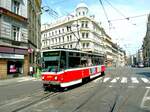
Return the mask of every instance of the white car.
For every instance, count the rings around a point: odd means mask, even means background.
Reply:
[[[138,66],[139,68],[143,68],[145,66],[143,64],[139,64]]]

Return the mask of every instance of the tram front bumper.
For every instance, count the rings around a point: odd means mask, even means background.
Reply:
[[[42,81],[44,85],[60,85],[60,82],[56,81]]]

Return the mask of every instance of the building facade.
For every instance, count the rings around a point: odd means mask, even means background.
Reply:
[[[141,49],[139,49],[137,53],[137,57],[136,55],[137,59],[137,65],[142,64],[144,63],[143,58],[143,50]]]
[[[3,79],[9,77],[13,77],[19,74],[26,75],[27,75],[28,71],[28,51],[27,53],[28,47],[28,31],[27,26],[28,28],[27,17],[27,0],[0,0],[0,79]]]
[[[40,46],[40,14],[38,13],[40,9],[41,0],[34,0],[34,2],[29,0],[0,0],[0,79],[4,79],[14,77],[21,76],[25,76],[29,74],[29,70],[30,62],[34,62],[34,59],[30,57],[37,48],[38,48],[37,45]],[[30,10],[31,4],[35,8],[36,12],[34,11],[35,10]],[[32,51],[31,47],[32,48],[34,49]],[[33,20],[30,19],[34,18],[33,19]],[[36,53],[33,54],[36,55]],[[36,57],[34,56],[32,56],[32,57]]]
[[[28,27],[28,36],[29,34],[28,38],[29,56],[29,62],[30,66],[36,65],[38,63],[40,51],[41,43],[41,12],[42,14],[41,9],[41,0],[28,0],[28,24],[29,22]]]
[[[94,52],[100,53],[104,53],[103,50],[104,47],[103,42],[103,38],[100,25],[99,25],[95,22],[93,17],[89,17],[88,14],[88,6],[83,3],[82,3],[78,5],[76,9],[75,14],[68,16],[51,24],[47,27],[42,28],[42,49],[61,48],[70,48],[70,49],[74,48],[79,49],[83,51]]]
[[[82,51],[90,52],[94,52],[99,53],[105,56],[108,61],[105,62],[112,66],[113,61],[115,56],[117,60],[117,56],[116,51],[118,54],[118,48],[114,47],[110,37],[109,37],[101,26],[101,24],[96,21],[95,20],[93,16],[89,16],[88,14],[89,10],[87,5],[83,3],[80,3],[76,8],[74,13],[73,13],[68,16],[58,20],[50,24],[44,25],[42,26],[41,37],[42,45],[41,47],[43,50],[47,49],[60,48],[78,49]]]
[[[146,67],[150,67],[150,15],[149,13],[147,25],[147,29],[146,34],[143,41],[143,56],[144,60],[143,58],[144,62],[144,66]]]

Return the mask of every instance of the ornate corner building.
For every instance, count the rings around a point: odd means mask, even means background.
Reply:
[[[73,48],[78,49],[82,51],[89,52],[95,52],[100,54],[105,55],[106,61],[106,63],[110,66],[115,66],[120,65],[121,62],[122,64],[122,58],[124,57],[124,53],[117,45],[112,42],[111,37],[108,36],[103,28],[102,29],[101,23],[96,21],[94,15],[89,16],[89,9],[87,5],[85,3],[81,2],[82,3],[78,4],[74,12],[69,15],[61,18],[52,23],[48,24],[42,25],[41,38],[41,42],[42,44],[41,49],[45,50],[46,49],[60,48],[75,49]]]

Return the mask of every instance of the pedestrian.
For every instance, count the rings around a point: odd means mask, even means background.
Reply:
[[[34,77],[33,76],[33,68],[34,67],[30,66],[30,76]]]

